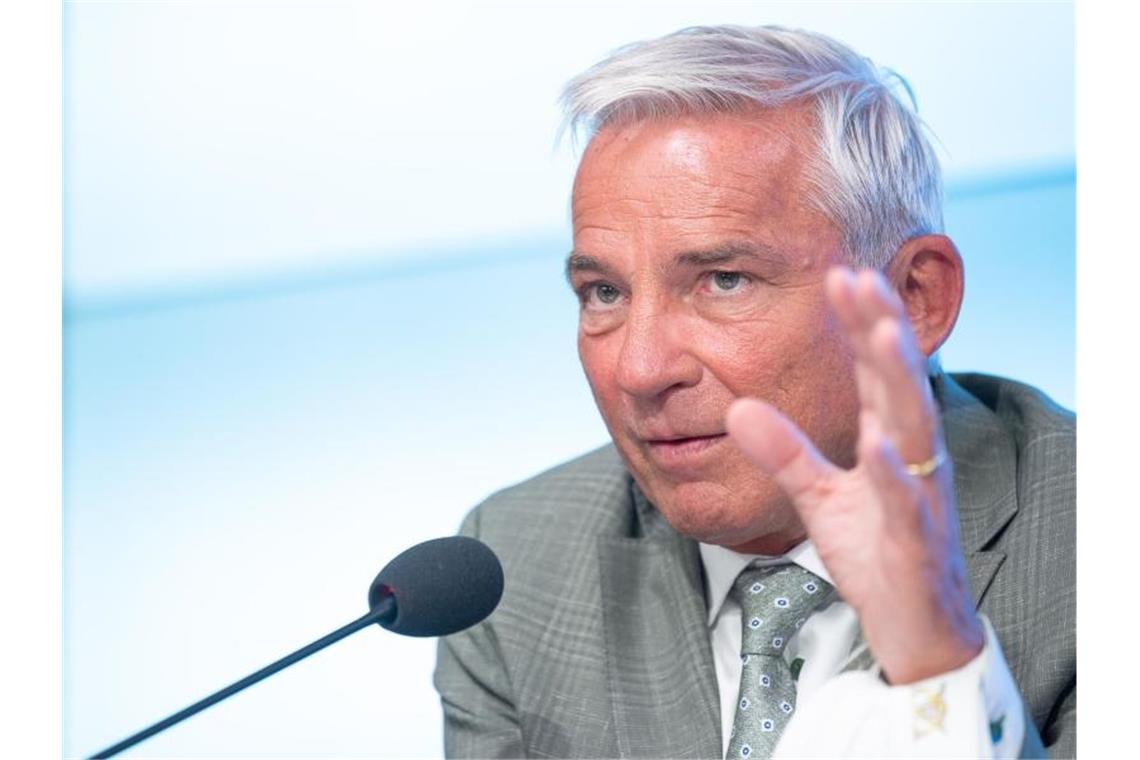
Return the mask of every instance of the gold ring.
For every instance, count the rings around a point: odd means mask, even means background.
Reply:
[[[910,474],[917,477],[924,477],[929,476],[945,463],[946,457],[944,451],[940,450],[929,459],[916,464],[909,464],[905,465],[906,471]]]

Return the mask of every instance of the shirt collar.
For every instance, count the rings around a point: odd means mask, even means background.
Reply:
[[[737,576],[749,565],[760,567],[789,563],[795,563],[831,584],[831,579],[810,540],[805,540],[784,554],[775,556],[740,553],[719,545],[700,543],[699,550],[704,570],[708,611],[708,626],[713,626]]]

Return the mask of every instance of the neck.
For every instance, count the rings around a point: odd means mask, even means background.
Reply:
[[[741,543],[732,545],[722,544],[732,551],[744,554],[757,554],[769,556],[779,556],[785,554],[806,539],[806,531],[798,525],[796,529],[757,537]]]

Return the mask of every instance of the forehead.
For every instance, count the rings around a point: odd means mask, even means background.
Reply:
[[[662,252],[662,248],[703,248],[721,238],[753,241],[773,249],[794,249],[798,240],[831,236],[828,222],[805,201],[805,168],[815,146],[811,115],[805,108],[788,108],[772,111],[687,117],[606,127],[593,138],[582,159],[575,181],[572,207],[576,250],[588,251],[635,247]]]
[[[814,149],[811,113],[804,107],[790,107],[776,110],[752,111],[741,113],[681,116],[659,121],[648,120],[605,127],[594,136],[583,155],[575,180],[575,196],[600,184],[620,187],[642,178],[662,180],[689,180],[697,182],[711,178],[737,180],[734,184],[768,180],[795,181],[806,158]]]

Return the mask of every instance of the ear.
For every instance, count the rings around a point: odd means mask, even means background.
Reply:
[[[933,354],[948,338],[957,320],[964,293],[964,265],[955,244],[945,235],[931,234],[911,238],[902,245],[886,268],[886,276],[900,296],[921,350],[927,356]]]

